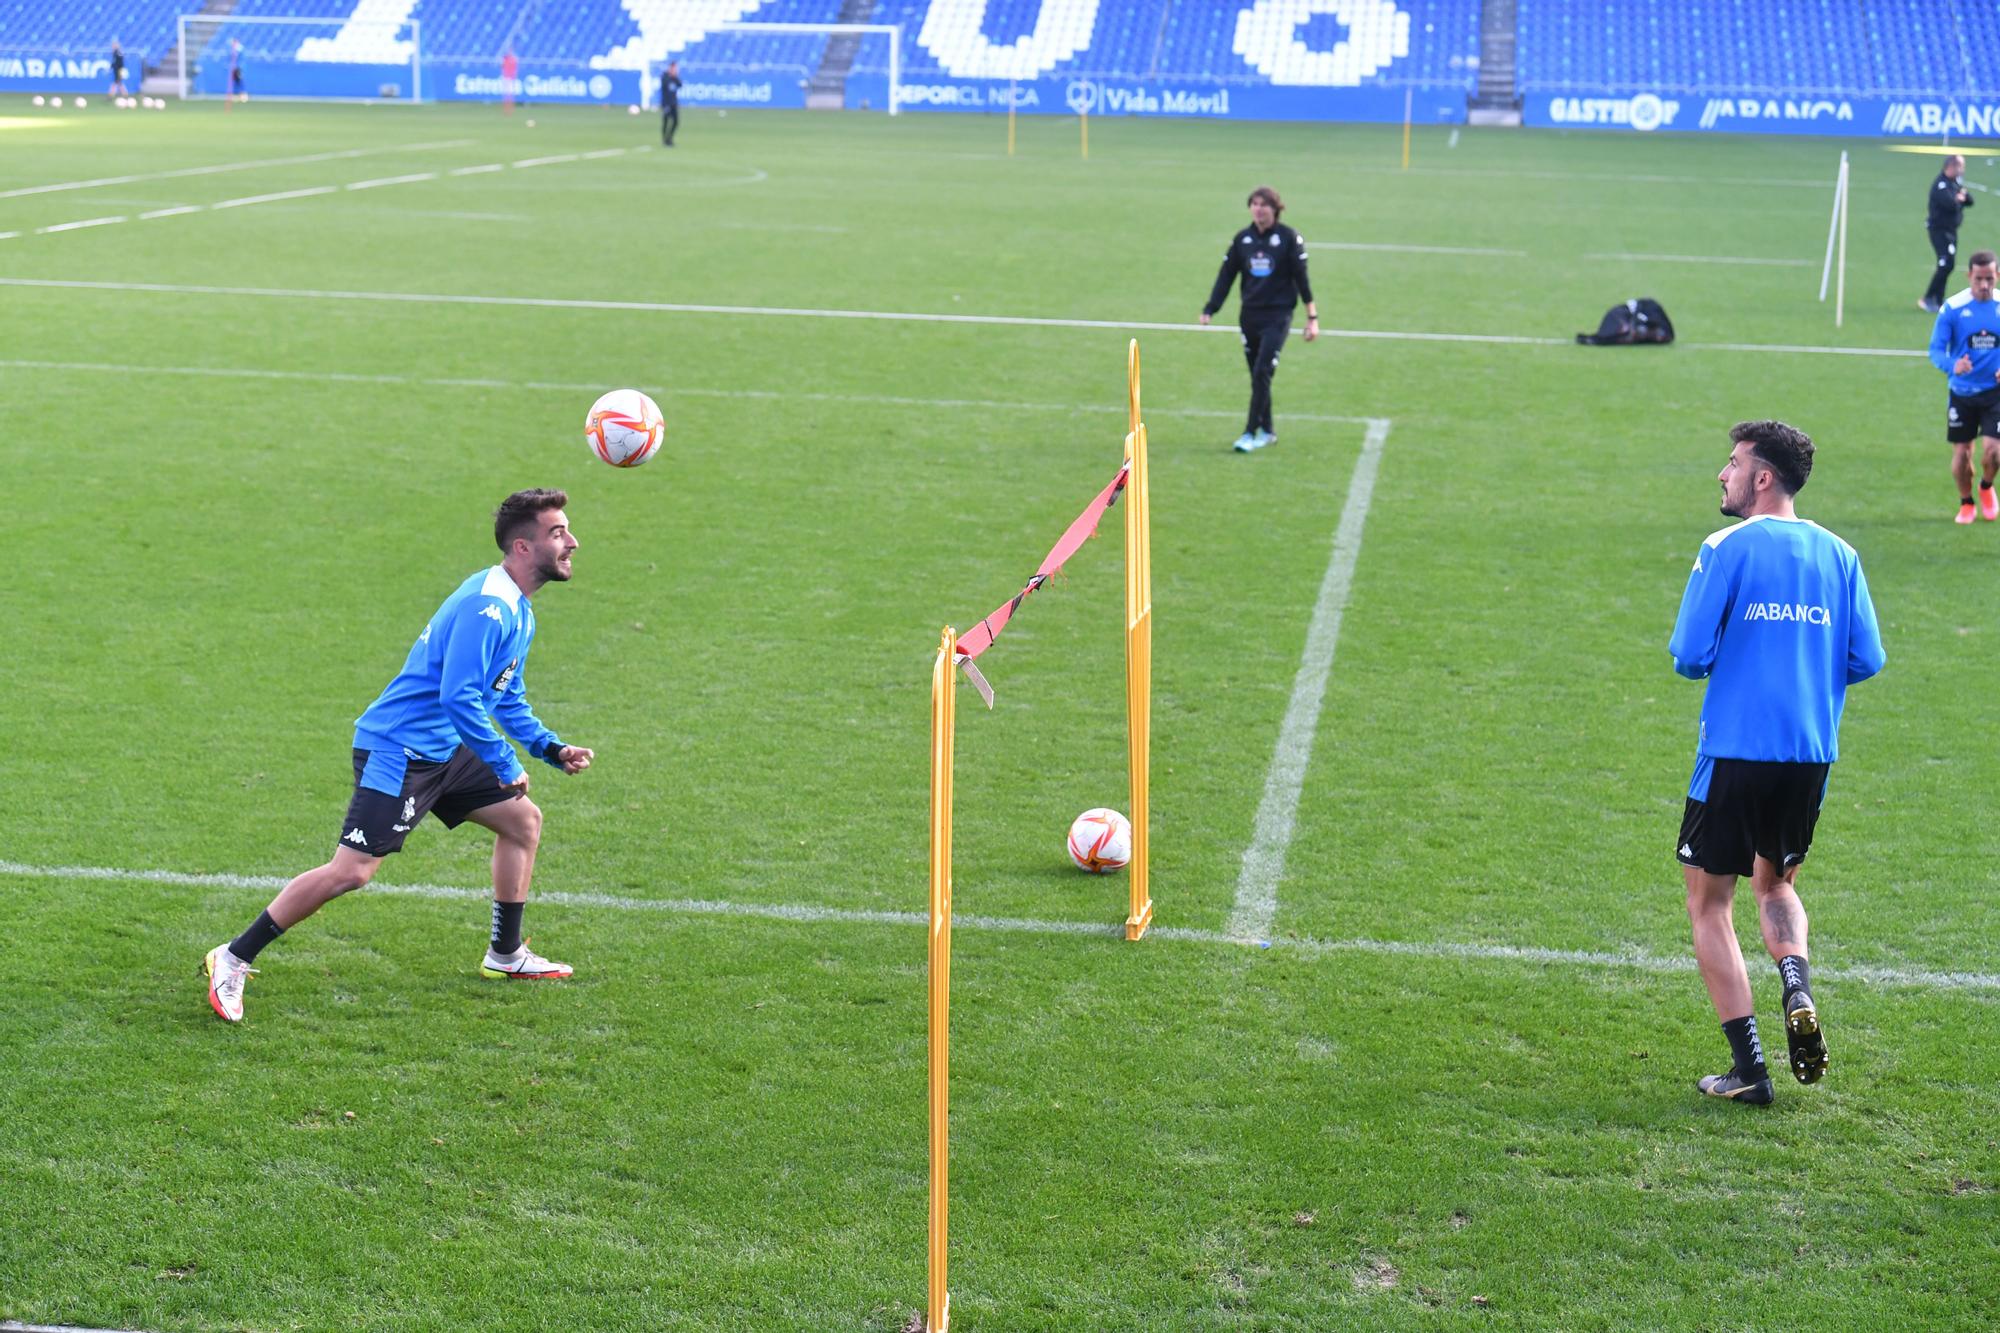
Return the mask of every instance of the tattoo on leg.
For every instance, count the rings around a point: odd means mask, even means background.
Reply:
[[[1793,901],[1788,901],[1784,898],[1774,897],[1765,902],[1763,909],[1767,926],[1774,938],[1782,940],[1794,940],[1798,938],[1802,921],[1802,912]]]

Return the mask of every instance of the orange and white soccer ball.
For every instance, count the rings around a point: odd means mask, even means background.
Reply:
[[[650,460],[658,451],[664,439],[665,423],[659,407],[647,394],[633,389],[618,389],[604,394],[593,404],[586,418],[585,433],[587,446],[603,462],[620,467],[636,467]]]
[[[1077,867],[1090,873],[1107,874],[1123,868],[1131,858],[1132,836],[1129,822],[1122,814],[1107,808],[1093,808],[1079,815],[1071,826],[1068,837],[1068,853]]]

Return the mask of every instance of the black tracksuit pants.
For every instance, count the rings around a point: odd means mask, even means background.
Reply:
[[[663,145],[671,146],[679,123],[679,116],[677,104],[664,109],[662,127]]]
[[[1955,252],[1956,230],[1946,230],[1932,227],[1927,229],[1936,258],[1932,279],[1925,293],[1925,300],[1934,304],[1941,304],[1945,296],[1945,289],[1956,268]]]
[[[1291,311],[1256,310],[1242,312],[1239,325],[1251,381],[1251,393],[1245,433],[1262,430],[1275,435],[1272,411],[1271,382],[1277,367],[1281,350],[1289,334]]]

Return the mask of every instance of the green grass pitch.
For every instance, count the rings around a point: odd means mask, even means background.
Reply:
[[[1420,130],[1405,174],[1395,128],[1098,121],[1080,161],[1074,122],[1025,120],[1015,158],[992,118],[690,114],[671,154],[651,121],[608,111],[197,106],[55,114],[0,102],[0,452],[12,562],[0,593],[0,932],[11,948],[0,1024],[0,1319],[151,1329],[901,1329],[924,1301],[924,931],[883,914],[924,910],[927,679],[940,625],[968,626],[1012,592],[1119,460],[1127,328],[784,315],[829,310],[1188,325],[1142,331],[1155,531],[1154,937],[963,927],[956,933],[951,1267],[954,1326],[965,1330],[1986,1327],[2000,1283],[2000,899],[1993,894],[1997,525],[1953,527],[1939,376],[1923,359],[1921,195],[1936,160],[1856,141],[1845,328],[1814,297],[1839,147],[1829,141]],[[1698,1100],[1691,1081],[1727,1058],[1689,954],[1673,848],[1701,691],[1671,674],[1663,647],[1736,419],[1790,419],[1822,446],[1800,509],[1858,545],[1883,619],[1889,671],[1854,692],[1819,839],[1802,881],[1834,1067],[1763,1113]],[[208,1012],[196,967],[292,874],[326,858],[349,787],[348,728],[456,580],[489,561],[492,505],[528,484],[570,490],[577,578],[542,594],[529,698],[598,764],[576,780],[534,766],[545,837],[528,929],[576,981],[518,989],[480,981],[485,837],[426,826],[378,878],[266,951],[240,1028]],[[1113,927],[1125,885],[1072,872],[1061,840],[1078,810],[1126,801],[1118,512],[983,659],[1000,703],[959,711],[956,894],[963,915]],[[1191,327],[1249,186],[1270,181],[1309,240],[1326,339],[1290,342],[1277,381],[1278,447],[1234,456],[1246,378],[1233,336]],[[1390,423],[1265,950],[1221,941],[1369,419]],[[578,426],[597,391],[646,386],[670,419],[663,455],[631,473],[589,459]],[[1613,301],[1662,299],[1684,338],[1670,350],[1567,346]],[[1778,989],[1741,911],[1769,1042]],[[1969,215],[1966,248],[2000,241],[1992,202]]]

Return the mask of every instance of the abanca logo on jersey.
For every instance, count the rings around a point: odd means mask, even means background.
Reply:
[[[1802,622],[1820,626],[1831,626],[1829,609],[1819,605],[1772,602],[1754,602],[1747,605],[1742,620],[1787,621]]]

